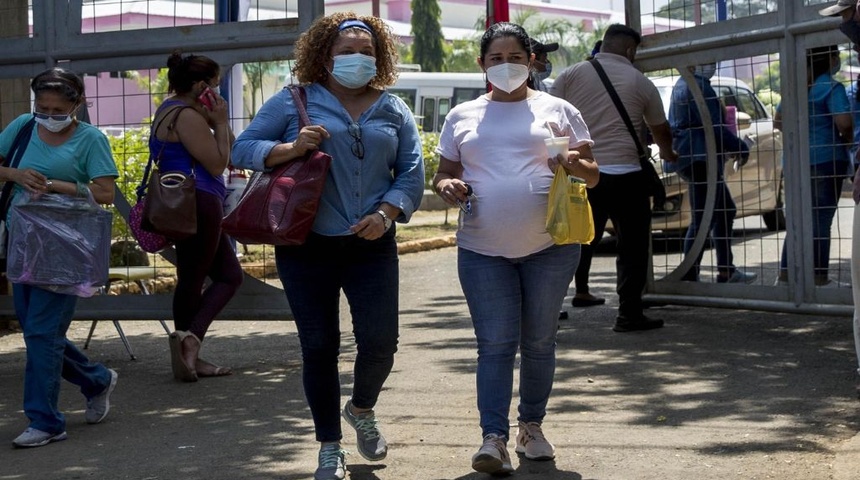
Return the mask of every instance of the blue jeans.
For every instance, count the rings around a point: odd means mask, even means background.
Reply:
[[[38,287],[13,283],[13,297],[16,314],[23,331],[26,348],[26,363],[24,383],[24,411],[30,422],[30,427],[54,434],[65,431],[65,418],[58,408],[61,377],[80,387],[81,393],[88,399],[100,393],[109,386],[111,379],[110,371],[101,364],[93,363],[65,337],[71,323],[77,300],[77,296],[54,293]]]
[[[813,255],[814,273],[816,279],[823,280],[828,277],[829,263],[831,244],[831,228],[849,166],[846,162],[829,162],[810,166],[810,176],[812,192],[812,203]],[[784,273],[787,269],[787,253],[784,242],[780,263],[780,272]]]
[[[733,274],[735,269],[732,250],[733,222],[736,215],[736,207],[724,179],[723,168],[719,167],[716,187],[716,199],[713,214],[710,225],[706,226],[711,235],[711,240],[716,251],[718,272],[722,275],[729,276]],[[694,162],[690,167],[680,170],[677,174],[688,182],[688,190],[692,219],[686,233],[684,244],[684,254],[688,255],[699,229],[703,227],[702,222],[706,201],[707,189],[707,162]],[[699,268],[703,255],[704,249],[698,255],[691,270],[684,276],[683,280],[698,281]]]
[[[483,435],[496,434],[509,438],[509,413],[512,396],[514,364],[518,346],[521,352],[518,421],[542,423],[553,384],[558,312],[571,282],[579,260],[581,246],[575,245],[556,245],[525,257],[512,259],[482,255],[462,248],[458,252],[459,279],[471,314],[478,346],[477,387],[477,401]]]
[[[275,247],[277,268],[297,326],[302,351],[304,391],[314,420],[317,441],[323,442],[339,441],[342,436],[340,420],[340,385],[338,365],[340,338],[339,302],[341,288],[349,302],[357,348],[352,401],[357,408],[373,408],[392,368],[398,341],[398,305],[399,269],[393,226],[383,237],[372,241],[364,240],[355,236],[329,237],[311,233],[303,246]]]

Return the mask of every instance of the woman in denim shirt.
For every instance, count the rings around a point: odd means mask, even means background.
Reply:
[[[320,149],[334,157],[311,234],[302,246],[280,246],[275,248],[277,266],[297,327],[302,348],[304,389],[314,421],[317,440],[322,443],[314,479],[343,479],[345,474],[340,415],[356,430],[359,454],[375,462],[386,457],[387,443],[378,429],[373,407],[392,367],[398,339],[398,261],[393,221],[407,222],[420,204],[424,187],[424,171],[420,138],[412,114],[403,101],[383,89],[396,81],[396,43],[387,26],[377,18],[342,12],[320,18],[300,37],[296,45],[295,74],[307,93],[307,110],[312,125],[298,129],[299,117],[289,90],[283,90],[267,101],[233,146],[234,165],[259,171],[302,157],[310,150]],[[341,410],[338,359],[340,339],[339,298],[342,288],[350,305],[357,348],[352,397]]]

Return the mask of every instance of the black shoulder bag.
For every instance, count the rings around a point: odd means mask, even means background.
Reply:
[[[14,182],[10,180],[5,182],[0,193],[0,270],[5,273],[6,267],[6,256],[8,240],[8,234],[6,222],[12,191],[14,187]],[[35,124],[35,118],[24,124],[17,134],[13,142],[2,166],[9,168],[17,168],[29,143]]]
[[[665,187],[654,166],[640,141],[639,137],[626,110],[611,82],[602,67],[596,59],[591,59],[590,61],[604,85],[634,141],[638,152],[640,164],[643,172],[647,176],[649,196],[653,197],[653,205],[655,210],[662,209],[666,199]]]

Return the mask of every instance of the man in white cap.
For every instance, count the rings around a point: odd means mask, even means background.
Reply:
[[[535,54],[535,60],[533,63],[533,70],[531,73],[531,78],[532,88],[545,92],[549,90],[543,82],[552,74],[552,64],[547,57],[547,53],[553,52],[559,50],[559,44],[555,42],[546,44],[541,43],[533,38],[529,38],[532,52]]]
[[[839,29],[855,44],[855,51],[860,43],[860,13],[858,13],[858,5],[860,5],[860,0],[838,0],[836,4],[819,10],[819,14],[823,16],[841,16],[843,21]]]

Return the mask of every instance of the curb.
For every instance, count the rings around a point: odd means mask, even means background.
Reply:
[[[456,245],[456,234],[451,234],[445,236],[426,239],[409,241],[398,243],[398,254],[405,254],[425,251],[448,247]]]

